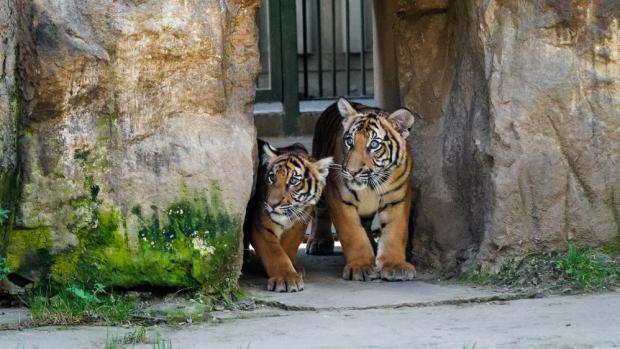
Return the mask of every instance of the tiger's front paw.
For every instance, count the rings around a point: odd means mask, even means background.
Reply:
[[[295,273],[285,273],[287,274],[270,277],[268,280],[267,288],[269,291],[280,292],[298,292],[303,290],[304,288],[303,278],[299,274]]]
[[[411,264],[406,262],[402,262],[398,263],[393,263],[383,265],[380,271],[380,275],[381,279],[389,281],[404,281],[413,280],[416,275],[416,271],[415,267]]]
[[[342,274],[343,279],[347,280],[362,281],[370,281],[379,278],[379,275],[376,273],[374,265],[371,263],[348,263],[344,268]]]
[[[306,248],[306,253],[310,255],[332,255],[334,252],[334,241],[331,237],[329,238],[312,238],[308,240]]]

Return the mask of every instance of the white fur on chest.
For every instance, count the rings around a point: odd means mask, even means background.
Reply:
[[[357,208],[359,216],[368,216],[375,213],[378,210],[380,202],[380,198],[378,194],[373,190],[369,188],[364,189],[356,192],[358,203]]]
[[[272,229],[278,239],[281,239],[285,232],[287,231],[293,226],[294,222],[292,222],[286,218],[281,217],[283,218],[277,217],[281,219],[274,220],[281,225],[276,226]]]

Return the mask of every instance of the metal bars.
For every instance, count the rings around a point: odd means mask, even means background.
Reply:
[[[298,38],[303,41],[300,49],[299,62],[301,82],[299,86],[299,94],[301,98],[307,100],[311,99],[332,98],[340,96],[359,97],[372,97],[373,92],[372,81],[367,78],[372,76],[372,64],[368,64],[372,56],[372,49],[367,50],[368,34],[372,34],[372,24],[368,19],[373,6],[368,6],[367,0],[319,0],[313,1],[297,0],[298,14],[301,26]],[[331,77],[331,82],[325,86],[324,77]]]

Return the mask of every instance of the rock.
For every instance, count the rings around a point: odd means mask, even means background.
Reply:
[[[49,275],[57,282],[68,283],[78,280],[125,287],[148,285],[173,286],[205,286],[211,292],[234,286],[240,269],[240,224],[252,189],[255,146],[255,130],[251,116],[258,57],[254,19],[258,1],[215,1],[183,2],[168,0],[142,1],[18,0],[20,11],[19,39],[25,110],[20,141],[22,184],[18,215],[8,243],[9,264],[14,271],[36,280]]]
[[[478,263],[488,266],[499,264],[505,257],[536,251],[564,250],[568,239],[579,245],[600,245],[614,241],[620,234],[620,63],[620,4],[615,0],[601,0],[592,2],[543,0],[511,1],[469,1],[458,1],[401,1],[397,31],[400,90],[402,104],[422,114],[410,139],[415,160],[414,185],[420,191],[414,237],[414,254],[421,263],[446,270]]]
[[[210,309],[207,305],[195,302],[192,302],[184,300],[176,300],[172,301],[164,302],[158,304],[152,305],[143,310],[145,314],[154,319],[162,319],[171,323],[185,323],[183,322],[191,323],[194,321],[199,321],[204,319]]]
[[[16,45],[17,13],[14,0],[10,0],[0,3],[0,210],[8,210],[13,211],[17,196],[17,133],[18,115],[20,111],[20,100],[16,80],[16,60],[17,56]],[[11,224],[12,214],[9,214],[8,221],[0,225],[0,257],[5,256],[5,242],[7,228]]]

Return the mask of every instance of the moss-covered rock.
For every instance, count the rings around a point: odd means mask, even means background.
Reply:
[[[35,229],[16,229],[10,234],[8,254],[9,267],[16,272],[38,281],[47,275],[58,284],[100,284],[125,288],[148,285],[187,287],[204,287],[208,293],[216,293],[234,289],[236,284],[236,272],[239,248],[240,217],[234,217],[228,214],[217,192],[210,197],[188,197],[171,204],[164,211],[152,207],[150,216],[144,218],[141,207],[134,207],[128,218],[139,221],[138,235],[134,238],[128,237],[125,223],[127,218],[118,211],[98,201],[85,198],[73,202],[74,210],[87,212],[75,216],[76,220],[68,229],[77,239],[77,244],[57,250],[52,246],[51,231],[48,226]]]
[[[0,45],[0,211],[3,216],[0,220],[0,257],[4,257],[7,233],[13,220],[18,190],[18,163],[17,144],[18,122],[21,111],[22,100],[17,82],[16,63],[18,56],[16,38],[16,27],[17,19],[15,1],[5,1],[0,4]]]
[[[13,0],[20,12],[19,46],[29,54],[20,56],[19,64],[25,98],[20,135],[21,192],[15,219],[15,229],[7,246],[11,251],[9,263],[20,274],[36,281],[49,278],[58,283],[101,283],[108,286],[129,287],[144,285],[190,287],[205,287],[210,294],[233,288],[240,271],[240,223],[252,190],[255,155],[255,131],[251,116],[251,108],[255,92],[254,83],[259,67],[254,14],[260,1],[212,0],[187,3],[169,0],[133,2],[68,0],[59,2],[48,1]],[[23,248],[21,242],[46,233],[43,247]]]

